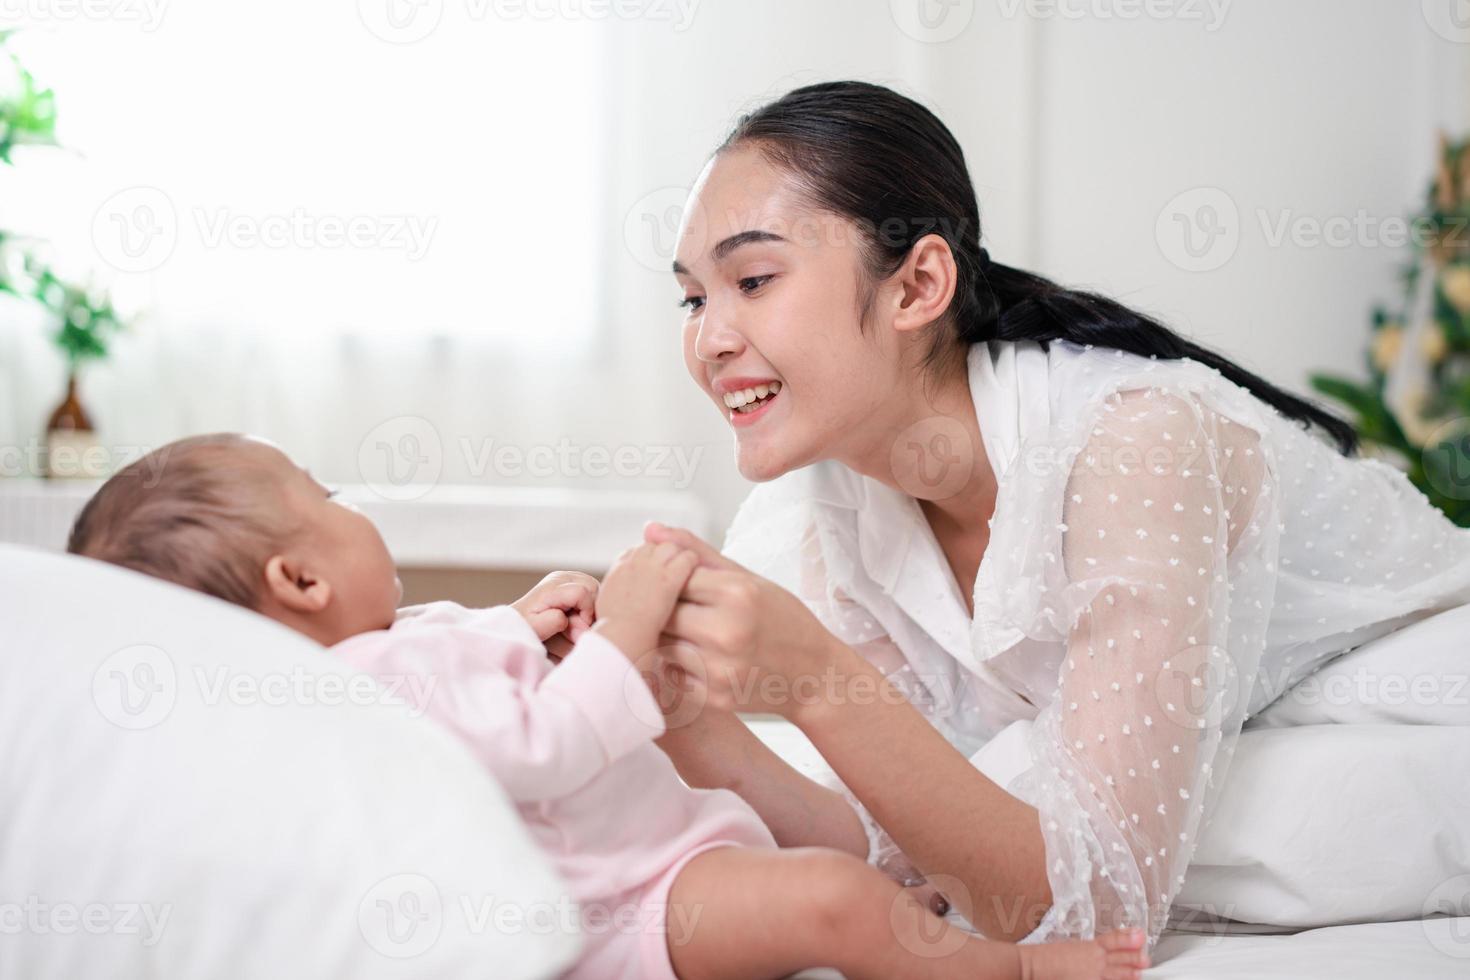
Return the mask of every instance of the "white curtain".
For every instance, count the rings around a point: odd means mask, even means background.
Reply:
[[[706,499],[720,524],[747,489],[732,467],[728,427],[686,377],[679,346],[678,294],[667,269],[682,196],[739,112],[800,83],[834,77],[869,77],[918,94],[941,49],[904,34],[884,5],[699,3],[590,4],[360,1],[357,5],[179,0],[154,6],[118,2],[115,18],[44,18],[12,42],[58,97],[63,149],[23,149],[0,179],[0,226],[34,233],[60,268],[109,289],[132,321],[106,361],[83,372],[83,400],[119,460],[187,433],[230,428],[272,437],[329,481],[375,481],[394,460],[373,447],[430,434],[440,454],[426,475],[448,481],[688,489]],[[11,475],[60,395],[65,370],[35,309],[0,303],[0,441],[9,448],[0,466]],[[514,464],[546,446],[560,451],[552,473]],[[625,466],[588,466],[621,449]]]
[[[596,230],[606,224],[607,185],[593,164],[605,146],[605,46],[591,24],[445,23],[418,44],[392,44],[351,6],[273,2],[228,6],[198,2],[165,6],[155,25],[127,20],[42,24],[13,41],[39,76],[57,89],[64,149],[23,149],[6,178],[4,224],[36,235],[59,268],[109,288],[132,322],[109,361],[86,372],[84,393],[108,444],[122,452],[204,429],[245,429],[274,437],[338,480],[357,478],[357,446],[375,426],[401,415],[431,419],[449,445],[469,435],[525,443],[576,433],[581,400],[553,397],[552,364],[581,381],[600,352],[596,297],[609,269]],[[59,391],[61,365],[31,312],[9,304],[0,343],[9,391],[2,418],[7,441],[33,438]],[[464,476],[451,452],[447,471]]]
[[[44,235],[62,267],[110,286],[134,320],[110,359],[86,372],[83,393],[107,444],[128,451],[206,429],[246,429],[278,440],[329,481],[374,479],[360,447],[427,421],[441,443],[443,481],[686,488],[706,499],[720,525],[749,488],[732,468],[729,428],[687,378],[679,349],[678,295],[667,269],[679,201],[738,114],[799,84],[850,76],[889,84],[930,104],[964,144],[995,256],[1120,295],[1296,389],[1312,367],[1353,369],[1372,302],[1393,299],[1396,256],[1386,249],[1266,248],[1255,214],[1401,215],[1421,192],[1434,123],[1462,124],[1468,47],[1442,37],[1415,4],[1392,10],[1373,0],[1232,3],[1218,25],[1182,16],[1124,20],[1095,13],[1105,7],[929,0],[359,0],[326,4],[268,0],[98,0],[104,19],[62,14],[95,6],[15,0],[6,16],[36,12],[37,27],[13,41],[57,92],[65,151],[24,150],[0,177],[0,225]],[[61,391],[63,368],[33,311],[0,305],[0,448],[35,440]],[[1166,262],[1154,229],[1171,197],[1199,185],[1225,189],[1246,220],[1237,257],[1216,273],[1193,273]],[[485,462],[503,446],[634,449],[647,471],[598,478],[575,466],[538,476]],[[140,271],[119,246],[173,215],[175,234],[165,258]],[[653,464],[674,449],[698,464],[690,482]],[[1322,23],[1353,32],[1337,47],[1316,45]],[[1364,72],[1359,51],[1367,46],[1396,68]],[[1365,130],[1360,105],[1384,108]]]

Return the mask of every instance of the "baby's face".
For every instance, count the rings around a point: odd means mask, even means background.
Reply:
[[[331,584],[335,618],[340,624],[343,637],[391,626],[403,591],[391,555],[373,523],[352,505],[337,500],[330,491],[278,449],[265,442],[252,442],[247,448],[269,472],[274,483],[281,488],[285,505],[292,511],[293,523],[304,529],[299,539],[291,543],[306,563]]]

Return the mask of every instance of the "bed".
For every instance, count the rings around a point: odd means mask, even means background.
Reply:
[[[1154,966],[1143,974],[1152,980],[1386,980],[1390,978],[1414,978],[1418,980],[1461,980],[1470,974],[1470,917],[1444,917],[1421,921],[1370,923],[1310,930],[1290,935],[1264,936],[1209,936],[1166,933],[1155,950]],[[842,980],[836,970],[806,970],[794,980]]]
[[[40,980],[85,975],[246,978],[289,976],[480,978],[488,961],[502,980],[554,977],[576,955],[577,937],[571,930],[487,929],[462,900],[493,897],[521,909],[560,910],[561,889],[518,825],[510,804],[456,740],[378,698],[280,704],[262,696],[210,697],[220,670],[264,693],[267,680],[302,677],[322,692],[346,691],[347,672],[294,633],[224,603],[95,562],[0,545],[0,613],[7,625],[0,678],[0,895],[38,897],[71,916],[71,931],[25,929],[0,942],[0,975]],[[1245,807],[1216,821],[1236,831],[1202,842],[1190,879],[1206,889],[1195,902],[1226,897],[1251,911],[1251,926],[1202,924],[1164,936],[1149,977],[1188,979],[1470,977],[1470,707],[1458,682],[1469,669],[1462,644],[1420,643],[1432,629],[1470,636],[1465,617],[1442,616],[1391,635],[1337,661],[1326,670],[1409,674],[1439,683],[1433,703],[1285,700],[1262,715],[1237,758],[1246,789],[1233,800],[1294,793],[1332,806]],[[822,761],[795,728],[771,719],[753,718],[755,732],[802,769]],[[977,764],[992,774],[1025,761],[1013,756],[1022,731],[1007,728]],[[157,942],[140,942],[131,904],[171,915]],[[99,931],[77,932],[77,916],[123,914]],[[1295,818],[1305,812],[1330,818],[1315,825]],[[1296,836],[1312,834],[1311,861]],[[1442,651],[1441,663],[1419,655],[1420,649]]]
[[[1413,977],[1428,980],[1470,977],[1470,643],[1470,607],[1432,615],[1336,659],[1250,720],[1236,742],[1230,790],[1202,835],[1185,885],[1146,976],[1163,980],[1300,980],[1317,977],[1347,980]],[[1004,786],[1030,763],[1024,747],[1028,721],[1000,732],[971,762]],[[825,766],[799,730],[772,716],[747,717],[753,732],[796,767],[814,776]],[[813,970],[802,978],[833,978],[836,972]]]

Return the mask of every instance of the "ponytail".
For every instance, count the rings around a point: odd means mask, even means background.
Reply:
[[[1351,456],[1357,451],[1358,436],[1350,424],[1260,378],[1229,359],[1188,340],[1149,317],[1102,295],[1067,289],[1043,277],[990,260],[987,249],[979,249],[980,285],[977,295],[990,297],[993,312],[986,318],[961,325],[960,339],[966,346],[983,340],[1038,341],[1045,350],[1050,340],[1061,339],[1077,344],[1121,350],[1167,360],[1188,358],[1211,368],[1290,418],[1320,426],[1336,442],[1341,453]]]
[[[982,246],[978,205],[961,148],[945,125],[925,107],[882,86],[856,82],[831,82],[800,88],[742,118],[719,150],[746,144],[757,146],[772,162],[795,175],[818,206],[853,221],[859,228],[884,232],[865,236],[869,275],[877,282],[893,274],[920,238],[937,233],[947,241],[959,274],[950,312],[951,329],[937,338],[927,360],[931,366],[986,340],[1035,341],[1045,350],[1053,339],[1169,360],[1187,358],[1208,366],[1306,428],[1317,424],[1348,457],[1357,452],[1358,436],[1348,422],[1275,386],[1237,364],[1186,339],[1146,315],[1096,293],[1071,290],[1041,276],[992,261]]]

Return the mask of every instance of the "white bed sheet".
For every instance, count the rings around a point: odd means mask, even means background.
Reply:
[[[1166,932],[1155,949],[1154,966],[1143,973],[1146,980],[1387,980],[1406,977],[1415,980],[1463,980],[1470,975],[1470,916],[1464,917],[1341,926],[1273,936],[1240,935],[1208,936]],[[807,970],[792,980],[841,980],[841,975],[834,970]]]
[[[1415,978],[1419,980],[1461,980],[1470,976],[1470,916],[1339,926],[1273,936],[1244,935],[1206,936],[1165,932],[1154,952],[1155,966],[1144,973],[1151,980],[1355,980],[1383,980],[1387,978]]]
[[[1464,916],[1337,926],[1276,935],[1165,933],[1154,951],[1154,966],[1143,975],[1150,980],[1380,980],[1399,977],[1421,980],[1467,980],[1470,976],[1470,908]],[[756,734],[797,768],[810,774],[822,767],[821,759],[799,730],[778,718],[750,717],[745,719]],[[842,980],[834,970],[813,969],[797,975],[800,980]]]

